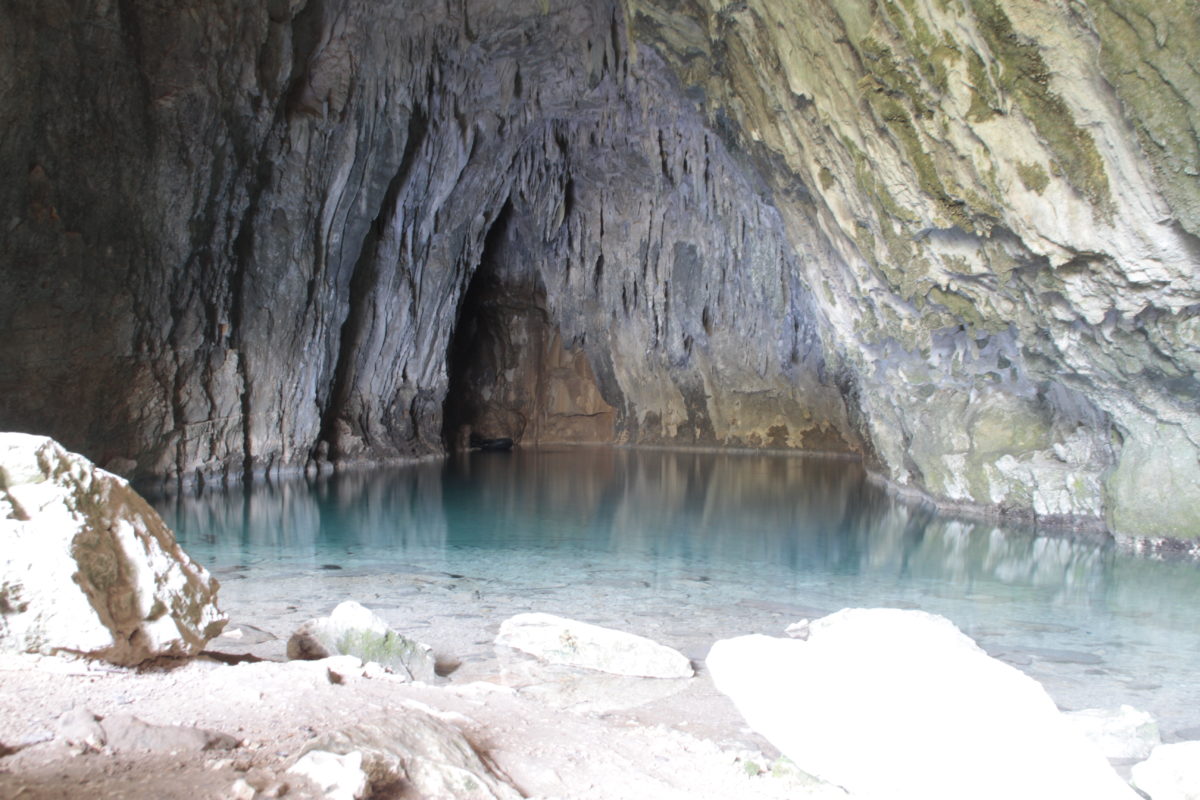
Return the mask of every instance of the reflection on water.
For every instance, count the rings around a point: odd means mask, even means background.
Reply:
[[[925,508],[904,504],[870,481],[859,464],[848,460],[683,452],[578,448],[476,454],[442,463],[344,473],[316,483],[295,482],[171,498],[163,509],[188,549],[209,553],[224,564],[240,555],[327,559],[341,553],[384,564],[437,550],[485,548],[506,553],[603,554],[637,563],[652,574],[677,568],[760,569],[774,575],[865,576],[946,583],[968,591],[979,582],[1047,590],[1051,595],[1103,602],[1118,557],[1111,547],[1097,541],[1042,538],[989,525],[946,519]]]
[[[1191,563],[1158,563],[1130,557],[1095,539],[1049,538],[991,524],[958,521],[899,501],[870,481],[857,462],[781,456],[588,448],[473,454],[441,463],[343,473],[315,483],[301,481],[163,500],[158,506],[190,553],[211,566],[303,571],[327,564],[381,573],[417,566],[506,581],[513,586],[562,586],[560,608],[585,586],[619,578],[624,600],[685,619],[690,612],[741,624],[736,608],[830,611],[846,606],[916,606],[948,616],[986,647],[1066,694],[1089,698],[1086,688],[1104,684],[1101,699],[1163,708],[1180,723],[1200,724],[1168,706],[1200,706],[1200,614],[1200,570]],[[1156,676],[1153,695],[1125,696],[1122,689],[1144,683],[1147,674]],[[699,582],[706,586],[703,609],[694,588]]]

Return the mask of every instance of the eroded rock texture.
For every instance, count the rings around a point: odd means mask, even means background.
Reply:
[[[44,432],[129,475],[182,480],[437,453],[471,431],[526,440],[708,444],[859,452],[891,479],[952,504],[1109,525],[1124,534],[1191,536],[1200,530],[1200,420],[1195,372],[1200,356],[1200,160],[1195,8],[1130,0],[976,0],[652,1],[276,0],[250,8],[229,2],[18,3],[0,13],[0,159],[12,178],[1,182],[0,426]]]
[[[1118,533],[1193,536],[1200,530],[1200,419],[1196,416],[1200,283],[1198,148],[1197,16],[1195,6],[1104,0],[1083,3],[986,0],[786,3],[756,0],[738,3],[631,3],[638,39],[657,42],[685,84],[703,87],[714,124],[729,121],[739,141],[761,164],[790,230],[816,222],[838,254],[804,273],[858,388],[855,397],[876,462],[894,481],[926,490],[946,502],[1030,511],[1039,517],[1104,517]],[[796,203],[781,191],[799,183],[812,189],[813,203]]]

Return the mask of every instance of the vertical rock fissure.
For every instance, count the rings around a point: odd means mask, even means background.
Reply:
[[[357,377],[357,363],[361,353],[361,344],[369,322],[370,310],[379,279],[380,262],[379,243],[388,224],[395,218],[419,152],[427,139],[429,122],[422,108],[413,108],[409,121],[403,154],[398,168],[388,185],[378,212],[367,230],[351,275],[347,311],[340,330],[338,356],[334,367],[327,404],[322,414],[319,438],[313,449],[319,450],[323,443],[334,457],[338,456],[338,421],[351,422],[349,405]]]
[[[484,361],[485,357],[494,355],[498,344],[496,339],[504,334],[493,319],[488,307],[497,301],[500,288],[494,265],[500,241],[505,237],[513,215],[512,201],[507,197],[486,234],[478,263],[473,270],[461,299],[447,350],[448,385],[443,407],[443,442],[447,450],[463,449],[467,443],[465,432],[473,430],[481,414],[481,383],[495,378],[494,365]],[[499,437],[500,431],[474,432]]]

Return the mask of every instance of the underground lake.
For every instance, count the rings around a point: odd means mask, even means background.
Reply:
[[[851,607],[916,608],[946,616],[991,654],[1039,680],[1063,710],[1132,705],[1156,716],[1165,742],[1200,734],[1200,566],[1190,561],[1155,560],[1125,552],[1110,541],[1088,536],[1044,535],[1018,527],[953,518],[898,498],[870,479],[858,461],[834,458],[595,447],[561,447],[459,455],[444,461],[344,472],[315,481],[298,480],[159,498],[156,504],[188,552],[221,579],[223,604],[235,622],[282,630],[352,598],[378,611],[400,631],[431,644],[462,680],[487,676],[497,669],[492,639],[501,620],[519,612],[544,611],[646,635],[682,651],[699,664],[717,639],[753,632],[782,636],[788,624]]]

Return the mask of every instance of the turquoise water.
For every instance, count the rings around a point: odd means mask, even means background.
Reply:
[[[897,500],[872,482],[854,461],[784,456],[593,448],[564,448],[471,454],[446,461],[171,498],[156,504],[190,554],[213,570],[240,603],[255,585],[254,601],[324,614],[352,577],[355,591],[399,617],[434,596],[422,587],[443,581],[443,608],[410,623],[494,626],[511,612],[545,610],[650,635],[700,660],[715,639],[754,631],[781,636],[787,624],[850,606],[918,608],[947,616],[991,653],[1041,680],[1062,708],[1133,706],[1156,714],[1166,741],[1200,736],[1200,565],[1132,557],[1097,539],[1037,536],[1022,529],[951,519]],[[467,658],[488,658],[483,636],[478,651]]]

